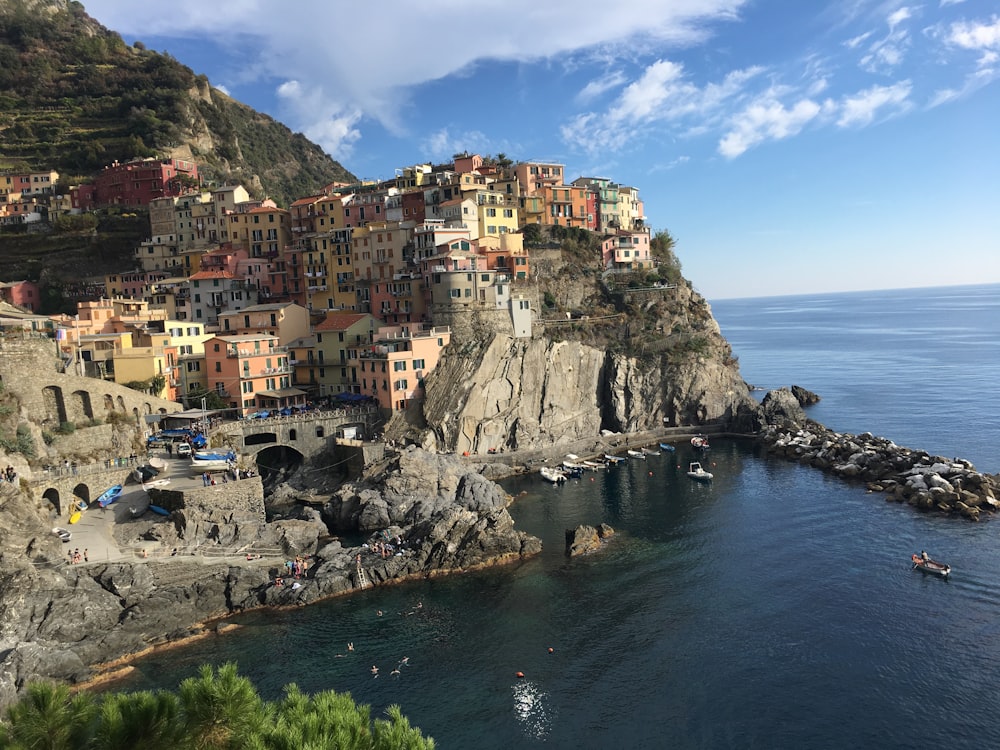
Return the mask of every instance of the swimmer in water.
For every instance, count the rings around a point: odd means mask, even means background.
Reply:
[[[400,674],[399,668],[395,668],[397,669],[393,669],[390,673],[390,676],[397,676],[397,678]]]
[[[378,676],[378,671],[379,671],[377,666],[373,665],[371,668],[371,672],[373,676],[377,678]]]
[[[352,652],[355,650],[353,642],[348,642],[347,647],[348,651]]]
[[[399,662],[400,665],[408,665],[409,656],[403,656]]]

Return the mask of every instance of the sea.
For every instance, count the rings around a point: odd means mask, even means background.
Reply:
[[[916,510],[809,467],[772,457],[744,439],[716,439],[701,460],[714,475],[712,483],[694,482],[685,472],[694,450],[687,444],[555,487],[532,475],[506,481],[516,526],[543,539],[541,556],[503,568],[371,590],[293,611],[249,613],[234,619],[240,630],[144,658],[121,689],[174,688],[205,663],[235,662],[266,698],[275,699],[290,682],[305,691],[345,691],[379,717],[393,703],[440,748],[919,748],[978,749],[1000,745],[1000,517],[974,522]],[[1000,284],[712,301],[713,313],[738,357],[744,380],[763,389],[800,384],[822,398],[807,414],[838,432],[870,432],[908,447],[971,460],[981,472],[1000,473]],[[600,552],[569,560],[564,553],[567,528],[608,523],[616,532]],[[910,554],[923,550],[953,567],[946,581],[911,569]]]

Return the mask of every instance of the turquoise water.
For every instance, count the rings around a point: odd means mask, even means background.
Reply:
[[[1000,553],[995,520],[976,524],[916,512],[807,468],[761,455],[747,442],[717,440],[707,459],[716,480],[702,485],[685,477],[689,449],[630,462],[557,488],[531,476],[508,483],[509,492],[523,493],[511,510],[519,527],[544,539],[542,556],[504,569],[371,591],[291,612],[252,613],[236,619],[242,631],[144,659],[130,687],[173,686],[203,663],[235,660],[269,698],[292,680],[305,690],[341,689],[378,711],[394,702],[441,747],[675,748],[988,747],[1000,744],[997,685],[1000,677]],[[981,370],[910,367],[926,381],[915,391],[913,372],[885,375],[861,366],[860,342],[868,342],[873,363],[894,365],[913,356],[907,333],[841,335],[844,328],[868,329],[873,315],[922,330],[923,358],[948,315],[911,309],[905,316],[870,311],[891,303],[878,296],[869,307],[828,297],[715,303],[715,314],[740,358],[746,380],[764,385],[798,384],[819,392],[833,418],[817,418],[838,430],[883,433],[903,444],[971,457],[983,469],[996,469],[996,412],[982,410]],[[609,523],[618,533],[599,554],[570,560],[563,555],[564,531],[581,523]],[[996,349],[996,286],[962,316],[967,326],[990,325],[976,345]],[[944,581],[911,571],[907,557],[921,548],[953,565],[953,579]],[[776,321],[768,328],[751,328],[753,314]],[[397,677],[389,674],[404,655],[410,658]],[[895,304],[912,307],[914,295],[906,293]],[[835,340],[824,342],[817,331],[836,331]],[[964,432],[940,429],[941,424],[966,426]]]

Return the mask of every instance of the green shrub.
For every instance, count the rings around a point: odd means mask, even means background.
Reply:
[[[72,422],[65,421],[60,423],[59,427],[55,430],[60,434],[66,435],[73,434],[76,430],[76,425]]]
[[[17,427],[16,434],[16,450],[23,455],[29,458],[35,458],[36,452],[33,438],[27,425],[22,424]]]

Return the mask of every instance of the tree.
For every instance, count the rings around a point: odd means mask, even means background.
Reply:
[[[86,745],[89,726],[95,713],[94,701],[89,694],[81,693],[71,697],[68,686],[42,682],[29,685],[23,698],[8,710],[8,724],[0,726],[0,748],[30,748],[40,750],[76,750]]]
[[[145,691],[136,693],[113,693],[106,696],[100,705],[99,716],[100,721],[95,734],[96,745],[104,750],[131,750],[140,747],[144,750],[170,750],[180,744],[183,736],[180,714],[180,704],[176,695],[166,691],[151,692]]]
[[[259,735],[264,725],[265,713],[264,704],[250,681],[238,675],[236,664],[228,663],[219,668],[217,673],[209,664],[202,667],[198,677],[188,678],[181,683],[179,691],[181,705],[183,709],[185,731],[197,750],[222,750],[227,748],[244,746],[241,740],[248,736]]]

